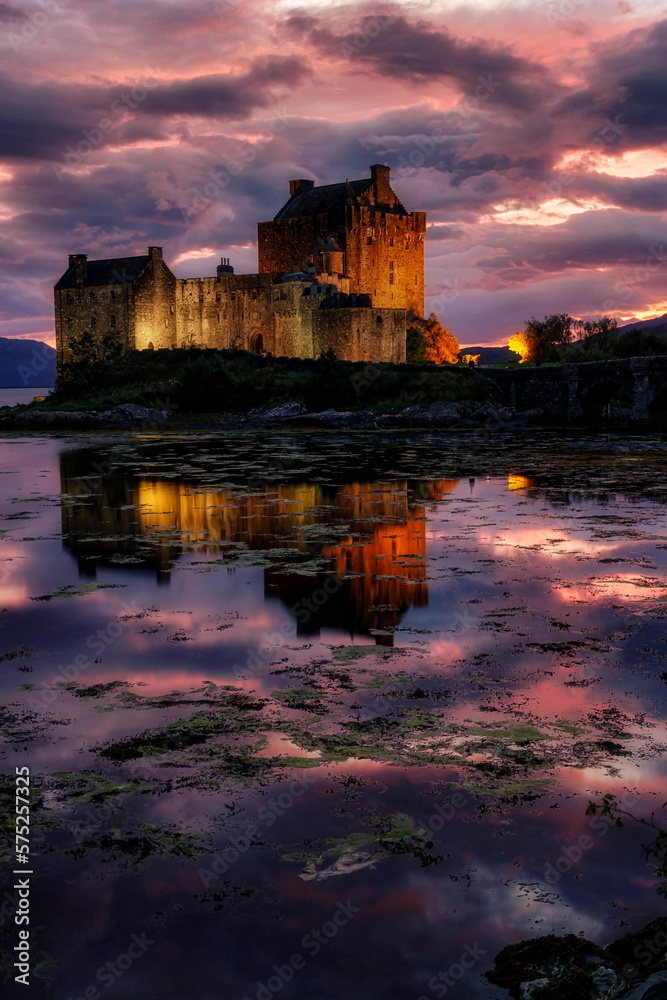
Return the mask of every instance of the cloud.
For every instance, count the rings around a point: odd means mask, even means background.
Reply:
[[[7,74],[0,76],[0,86],[4,98],[0,114],[0,131],[3,135],[3,159],[39,159],[65,156],[65,148],[87,139],[84,130],[96,129],[103,119],[112,123],[107,132],[131,140],[166,138],[170,135],[155,119],[182,117],[210,118],[220,121],[243,121],[249,119],[255,110],[270,107],[275,103],[273,88],[295,88],[308,78],[311,72],[307,64],[292,57],[271,57],[255,60],[247,72],[240,74],[216,74],[162,83],[146,72],[133,84],[114,84],[80,87],[73,84],[55,85],[51,82],[25,82]]]
[[[272,218],[287,196],[291,177],[311,177],[319,184],[366,176],[371,162],[389,163],[395,190],[408,209],[428,211],[427,282],[432,299],[456,277],[460,291],[444,311],[458,332],[479,343],[512,330],[533,312],[562,311],[595,314],[626,269],[636,267],[650,245],[659,245],[667,210],[667,177],[657,156],[667,137],[665,45],[667,21],[647,22],[641,11],[603,18],[601,8],[577,8],[587,30],[571,36],[549,27],[544,10],[528,10],[514,0],[487,7],[481,19],[475,6],[456,5],[444,19],[439,5],[388,5],[389,20],[364,3],[322,4],[285,13],[288,4],[195,0],[189,7],[138,0],[109,0],[109,4],[68,5],[17,52],[3,49],[0,182],[0,214],[3,229],[0,274],[6,323],[50,313],[52,285],[64,268],[68,251],[104,255],[144,252],[147,243],[162,243],[168,260],[182,259],[178,273],[212,273],[213,262],[199,256],[207,247],[235,258],[238,270],[254,270],[256,222]],[[225,188],[190,212],[199,191],[234,159],[243,164]],[[622,307],[639,309],[661,297],[653,278]],[[95,148],[86,151],[86,137],[106,117],[112,124]],[[0,12],[10,31],[19,9],[5,3]],[[633,176],[622,176],[626,158],[632,158]],[[654,157],[641,177],[644,149]],[[524,208],[523,225],[509,224]],[[278,113],[285,127],[270,127]],[[481,77],[494,87],[479,91]]]
[[[329,27],[329,19],[295,13],[285,20],[282,27],[286,34],[298,34],[323,55],[335,59],[346,58],[378,75],[392,79],[402,78],[420,86],[429,81],[447,79],[456,83],[464,93],[474,94],[486,80],[491,86],[498,85],[498,102],[516,109],[527,110],[536,107],[544,98],[545,88],[552,92],[559,88],[544,65],[514,54],[509,48],[482,41],[469,41],[452,36],[447,29],[437,29],[425,21],[411,22],[406,16],[370,15],[351,30],[336,32]]]
[[[0,23],[25,20],[27,19],[25,13],[13,6],[5,3],[0,3]]]
[[[183,115],[209,116],[224,120],[240,120],[248,118],[255,109],[269,107],[272,101],[271,89],[280,86],[292,89],[297,87],[311,75],[311,71],[304,61],[295,57],[272,57],[256,61],[247,73],[238,76],[212,75],[158,86],[151,91],[142,113],[170,116]]]

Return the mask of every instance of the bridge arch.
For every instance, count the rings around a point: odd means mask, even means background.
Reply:
[[[626,380],[618,380],[611,377],[595,382],[591,387],[581,386],[584,390],[581,399],[581,411],[584,416],[590,418],[599,418],[609,416],[612,410],[626,410],[630,415],[634,406],[634,395],[631,387],[627,385]]]
[[[649,416],[655,418],[659,418],[663,421],[667,420],[667,385],[654,395],[653,399],[649,402],[647,407]]]

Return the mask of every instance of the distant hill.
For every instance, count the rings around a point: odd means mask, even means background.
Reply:
[[[466,354],[481,355],[480,363],[484,365],[489,365],[500,364],[519,361],[519,355],[506,346],[488,347],[478,347],[466,347],[460,349],[460,356]]]
[[[663,314],[662,316],[643,321],[637,321],[618,327],[619,334],[631,329],[638,329],[644,332],[654,334],[664,339],[667,339],[667,314]]]
[[[7,388],[42,387],[54,387],[56,378],[56,350],[40,341],[5,338],[0,337],[0,387]]]

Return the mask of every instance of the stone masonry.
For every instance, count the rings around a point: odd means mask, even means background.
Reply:
[[[113,335],[125,350],[187,347],[240,348],[282,356],[314,357],[331,348],[339,358],[355,361],[405,362],[406,310],[423,315],[424,282],[423,271],[425,213],[407,213],[390,187],[388,166],[374,165],[369,179],[315,188],[313,181],[298,180],[290,182],[290,198],[272,222],[258,224],[259,274],[237,275],[224,257],[215,277],[177,279],[163,260],[161,247],[149,247],[146,255],[90,261],[85,254],[70,255],[68,268],[55,286],[55,319],[59,365],[70,358],[72,342],[87,331],[100,340]]]

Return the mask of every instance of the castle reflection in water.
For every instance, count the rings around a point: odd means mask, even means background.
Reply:
[[[393,645],[393,631],[410,607],[428,605],[424,502],[434,502],[457,485],[456,479],[416,485],[401,481],[374,484],[354,482],[337,487],[316,483],[276,485],[253,491],[236,489],[208,491],[184,478],[150,477],[116,470],[105,476],[95,475],[81,452],[68,452],[61,457],[63,543],[77,558],[81,575],[94,578],[98,564],[157,574],[159,582],[169,583],[172,566],[184,553],[193,552],[229,560],[230,571],[240,553],[255,554],[264,562],[264,597],[278,599],[295,613],[299,634],[317,634],[326,626],[374,636],[377,644]],[[312,609],[307,622],[300,621],[294,609],[305,604]],[[326,585],[327,600],[316,603]],[[286,557],[291,571],[284,572]]]

